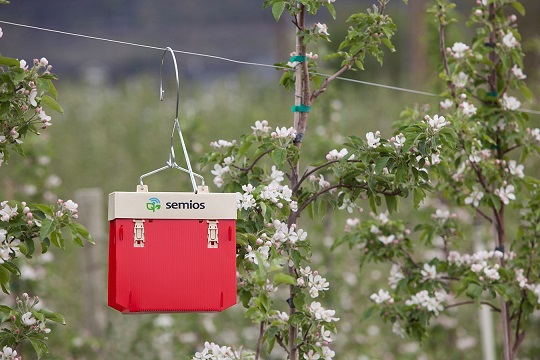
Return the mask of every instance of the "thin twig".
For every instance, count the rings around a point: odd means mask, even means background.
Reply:
[[[485,219],[490,223],[492,224],[493,222],[492,218],[490,217],[482,211],[480,209],[476,208],[475,209],[477,214],[481,216]]]
[[[287,354],[289,358],[290,354],[288,347],[283,343],[283,338],[278,334],[276,334],[275,337],[277,342],[284,350]]]
[[[446,307],[445,305],[445,309],[447,309],[464,305],[474,304],[478,303],[477,302],[473,300],[468,300],[470,301],[465,301],[457,303],[447,305]],[[501,309],[497,307],[489,302],[485,301],[480,301],[479,303],[483,305],[486,305],[492,308],[493,311],[497,312],[501,312]]]

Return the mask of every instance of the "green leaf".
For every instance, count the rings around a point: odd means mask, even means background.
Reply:
[[[65,250],[65,243],[63,238],[61,234],[55,231],[50,234],[50,239],[53,245],[63,250]]]
[[[525,9],[522,4],[517,1],[514,1],[509,4],[512,6],[519,12],[521,16],[525,16]]]
[[[471,283],[467,288],[466,293],[466,295],[473,299],[476,299],[480,297],[482,293],[483,289],[483,287],[475,283]]]
[[[527,101],[531,101],[533,99],[533,95],[531,91],[524,82],[520,86],[520,90],[522,94],[526,99]]]
[[[386,196],[385,194],[385,197],[387,208],[390,214],[397,211],[398,209],[398,200],[397,196]]]
[[[375,165],[374,171],[376,174],[380,174],[388,162],[390,158],[388,157],[383,157],[378,160],[377,161]]]
[[[276,22],[279,21],[280,18],[285,8],[285,2],[279,2],[272,5],[272,13],[274,17]]]
[[[272,159],[274,163],[277,167],[278,169],[282,168],[287,156],[287,152],[286,149],[280,148],[276,148],[272,153]]]
[[[38,359],[40,359],[44,354],[48,354],[49,352],[49,348],[45,342],[43,340],[29,337],[28,339],[36,352]]]
[[[15,66],[19,67],[20,66],[20,62],[16,59],[7,57],[0,57],[0,65]]]
[[[414,207],[417,209],[426,196],[425,192],[421,189],[419,188],[415,188],[413,192],[413,197]]]
[[[274,277],[274,283],[275,285],[282,284],[296,285],[296,279],[292,276],[288,274],[282,273],[277,273]]]
[[[51,97],[47,95],[43,95],[41,98],[41,104],[47,106],[53,110],[59,113],[62,113],[63,115],[64,111],[63,108],[58,104],[56,100],[55,100]]]
[[[382,38],[381,40],[383,44],[385,44],[388,49],[392,52],[394,52],[396,51],[395,48],[391,42],[388,38]]]
[[[47,310],[46,310],[43,309],[38,311],[43,314],[46,319],[63,325],[67,325],[66,324],[64,316],[58,313]]]
[[[54,85],[50,79],[46,79],[46,80],[48,84],[49,88],[48,92],[52,95],[52,96],[56,101],[58,98],[58,94],[57,90]]]
[[[54,212],[54,211],[51,206],[39,204],[34,204],[30,206],[32,209],[36,209],[42,212],[46,215],[48,215],[53,216]]]
[[[58,224],[57,220],[52,220],[48,218],[45,218],[42,222],[42,224],[39,237],[40,241],[42,241],[46,238],[54,231]]]
[[[18,267],[12,262],[6,262],[1,265],[1,266],[6,268],[9,272],[18,277],[20,277],[20,271]]]
[[[10,273],[5,267],[1,266],[0,267],[0,284],[2,288],[2,291],[7,294],[10,294],[10,288],[9,284],[11,277]]]
[[[74,229],[75,232],[83,239],[93,244],[94,244],[94,241],[88,230],[82,225],[79,223],[72,223],[69,225],[70,229]]]

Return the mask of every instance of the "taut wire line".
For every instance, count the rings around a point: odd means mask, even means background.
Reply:
[[[8,25],[26,28],[35,30],[49,32],[64,35],[77,37],[119,44],[124,45],[144,48],[148,49],[164,51],[166,48],[142,44],[87,35],[51,29],[29,25],[22,24],[0,20],[0,23]],[[173,49],[175,53],[202,57],[229,62],[242,65],[247,65],[271,68],[276,69],[287,69],[287,68],[279,66],[267,64],[252,62],[238,60],[220,56]],[[438,94],[383,84],[365,81],[342,77],[336,77],[338,80],[361,84],[398,91],[433,97],[439,97]],[[532,114],[540,115],[540,111],[525,109],[520,109],[519,111]],[[313,72],[310,74],[328,77],[331,75]]]

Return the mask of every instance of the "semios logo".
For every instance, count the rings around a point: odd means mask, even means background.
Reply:
[[[148,200],[151,201],[146,203],[146,208],[151,211],[154,212],[157,210],[159,210],[161,208],[160,201],[158,198],[153,197]]]
[[[194,202],[193,200],[189,200],[189,202],[168,202],[165,204],[167,209],[189,210],[202,210],[206,208],[206,206],[204,202]]]

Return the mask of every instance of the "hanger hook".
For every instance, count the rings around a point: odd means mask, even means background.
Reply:
[[[176,119],[178,119],[179,107],[179,76],[177,63],[176,58],[174,52],[170,47],[166,47],[166,48],[163,53],[161,62],[160,71],[160,101],[163,101],[163,96],[164,92],[163,87],[163,67],[165,55],[166,55],[169,51],[171,55],[173,60],[175,73],[176,85]]]

